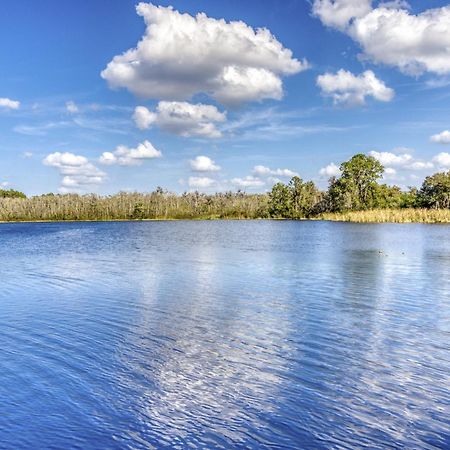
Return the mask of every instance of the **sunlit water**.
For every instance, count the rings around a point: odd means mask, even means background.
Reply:
[[[21,224],[0,224],[0,449],[225,448],[366,448],[450,449],[450,226],[426,225],[366,225],[317,222],[242,221]]]

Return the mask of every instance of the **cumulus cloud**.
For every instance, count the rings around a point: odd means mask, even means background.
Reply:
[[[202,172],[213,172],[218,171],[220,170],[220,166],[216,165],[214,161],[210,158],[206,156],[198,156],[194,159],[190,161],[190,166],[193,171]]]
[[[366,71],[359,75],[355,75],[348,71],[341,69],[336,74],[328,73],[321,75],[317,77],[317,84],[320,88],[323,95],[331,97],[335,104],[342,104],[350,106],[359,106],[365,104],[366,98],[370,96],[379,101],[388,102],[394,97],[394,90],[388,87],[380,80],[379,80],[371,70]]]
[[[397,173],[396,169],[389,167],[387,167],[384,173],[385,177],[390,178],[394,177]]]
[[[71,101],[67,101],[69,102],[66,102],[66,111],[71,114],[74,114],[78,112],[79,110],[79,109],[75,102]]]
[[[433,158],[433,162],[440,168],[445,169],[450,169],[450,153],[445,152],[441,152]]]
[[[404,148],[400,148],[396,149],[396,153],[392,152],[386,152],[370,151],[368,154],[378,160],[385,168],[385,174],[389,175],[393,175],[394,173],[393,169],[415,171],[421,171],[434,168],[434,165],[432,161],[423,161],[415,158],[409,153],[405,153],[411,149]]]
[[[446,130],[434,135],[430,137],[430,140],[435,143],[444,144],[450,144],[450,131]]]
[[[370,151],[368,154],[378,160],[383,166],[405,166],[412,163],[413,159],[412,155],[405,153],[401,154],[397,154],[390,152],[386,152]]]
[[[271,169],[268,167],[262,165],[258,165],[253,168],[253,169],[252,173],[257,176],[261,177],[270,176],[274,176],[287,177],[291,178],[295,176],[299,176],[299,174],[289,169]]]
[[[342,31],[346,29],[351,21],[356,18],[363,17],[369,13],[372,8],[371,6],[372,0],[315,0],[313,7],[313,14],[318,17],[319,17],[323,24],[330,27],[336,28]]]
[[[216,184],[216,182],[214,179],[207,177],[189,177],[188,179],[188,183],[189,187],[197,189],[202,189],[209,188]]]
[[[237,177],[230,180],[227,182],[236,188],[241,189],[255,189],[264,187],[266,188],[275,184],[287,180],[285,179],[300,175],[298,173],[289,169],[274,169],[261,165],[255,165],[252,170],[252,174],[244,177]]]
[[[333,162],[320,169],[319,172],[320,175],[328,178],[341,176],[340,175],[341,173],[339,167]]]
[[[106,178],[106,174],[93,165],[86,157],[67,152],[56,152],[50,154],[43,160],[43,164],[57,169],[62,177],[60,191],[63,192],[80,192],[91,187],[102,183]]]
[[[154,113],[143,106],[138,106],[135,110],[133,118],[137,127],[141,129],[145,129],[155,124],[164,131],[185,137],[193,137],[216,138],[221,137],[221,133],[216,127],[215,123],[226,121],[226,114],[221,112],[214,105],[198,104],[193,104],[186,102],[176,102],[160,101]]]
[[[250,175],[242,178],[234,178],[231,180],[231,184],[239,188],[254,188],[261,187],[265,185],[265,182],[259,178]]]
[[[434,165],[432,162],[428,161],[414,161],[407,167],[413,170],[419,170],[430,169],[434,167]]]
[[[99,159],[99,162],[105,165],[113,165],[117,164],[123,166],[141,165],[145,159],[150,159],[157,158],[162,156],[161,151],[157,150],[147,139],[142,143],[138,144],[136,148],[130,148],[123,145],[119,145],[114,152],[103,152]]]
[[[291,50],[287,49],[266,29],[254,29],[241,21],[228,22],[208,17],[203,12],[194,17],[188,14],[182,14],[171,7],[156,6],[150,3],[139,3],[136,8],[138,15],[142,16],[146,25],[146,32],[136,47],[114,57],[101,74],[112,88],[125,88],[138,96],[146,98],[162,98],[174,100],[186,100],[199,93],[204,93],[224,104],[237,104],[249,101],[257,101],[268,98],[281,99],[283,94],[281,77],[297,73],[308,68],[308,62],[294,59]]]
[[[152,112],[147,108],[143,106],[137,106],[134,112],[133,117],[136,127],[142,130],[147,129],[156,121],[156,113]]]
[[[425,72],[429,72],[442,75],[450,73],[450,9],[450,5],[439,8],[430,9],[416,15],[411,13],[406,7],[406,3],[401,1],[382,3],[376,8],[371,8],[371,2],[355,0],[314,0],[313,11],[325,25],[331,26],[347,33],[360,45],[364,52],[363,57],[374,62],[396,67],[405,74],[412,75],[419,75]]]
[[[12,100],[8,98],[0,98],[0,108],[13,109],[18,109],[20,106],[20,102],[16,100]]]

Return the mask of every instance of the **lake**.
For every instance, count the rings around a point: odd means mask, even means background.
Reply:
[[[299,221],[175,221],[157,222],[0,224],[0,448],[13,449],[271,448],[332,449],[363,448],[450,449],[450,226],[414,224],[359,224]]]

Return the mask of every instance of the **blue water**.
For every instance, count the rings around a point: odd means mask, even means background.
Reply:
[[[401,448],[410,449],[450,449],[450,225],[367,225],[320,222],[258,221],[183,221],[177,222],[22,224],[0,224],[0,449],[284,448],[319,449]]]

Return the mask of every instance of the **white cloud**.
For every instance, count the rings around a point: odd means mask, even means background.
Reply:
[[[412,155],[405,153],[401,154],[397,154],[390,152],[386,152],[370,151],[368,154],[378,160],[383,166],[406,166],[412,163],[413,159]]]
[[[433,158],[433,161],[439,168],[450,169],[450,153],[445,152],[441,152]]]
[[[55,167],[59,172],[62,177],[60,192],[80,192],[91,187],[102,183],[106,178],[106,174],[90,163],[86,157],[67,152],[64,153],[56,152],[51,154],[50,154],[43,160],[43,164],[48,166]]]
[[[160,101],[154,113],[141,105],[137,107],[133,116],[137,127],[141,129],[145,129],[155,124],[164,131],[185,137],[195,137],[216,138],[221,137],[221,132],[216,128],[215,123],[226,121],[226,114],[221,112],[214,105],[197,104],[193,104],[185,102],[174,102]]]
[[[283,47],[267,29],[253,29],[242,21],[231,22],[207,17],[203,12],[194,17],[188,14],[182,14],[170,7],[155,6],[149,3],[139,3],[136,8],[138,14],[143,17],[147,27],[144,35],[135,48],[130,49],[123,54],[115,56],[101,74],[112,88],[126,88],[136,95],[146,98],[161,98],[177,100],[186,100],[199,93],[204,93],[224,104],[236,104],[247,101],[258,101],[266,98],[281,99],[283,94],[281,76],[295,74],[308,67],[308,62],[294,59],[290,50]]]
[[[428,10],[416,16],[404,9],[380,7],[375,9],[366,16],[355,21],[351,27],[350,34],[363,48],[366,56],[375,62],[397,67],[406,74],[418,75],[426,71],[441,74],[450,73],[450,5],[442,8]]]
[[[24,158],[29,159],[33,157],[33,153],[29,151],[25,151],[25,153],[24,151],[22,155],[23,157]]]
[[[433,163],[428,161],[414,161],[407,167],[413,170],[419,170],[430,169],[434,167]]]
[[[99,162],[106,165],[114,165],[116,164],[124,166],[141,165],[145,159],[151,159],[161,157],[162,155],[161,151],[157,150],[147,139],[144,142],[139,144],[136,148],[132,148],[122,145],[118,146],[114,152],[103,152],[99,159]]]
[[[137,106],[134,112],[133,117],[136,127],[142,130],[147,129],[156,121],[156,114],[152,112],[147,108],[143,106]]]
[[[372,0],[315,0],[313,6],[313,14],[320,18],[323,24],[344,31],[348,26],[351,20],[364,16],[370,12]]]
[[[425,72],[430,72],[442,75],[450,73],[450,5],[439,8],[426,10],[420,14],[411,14],[404,1],[382,3],[376,8],[370,8],[371,2],[363,1],[336,0],[332,2],[325,0],[314,0],[313,11],[325,25],[331,26],[346,32],[361,46],[364,52],[363,57],[374,62],[396,67],[405,74],[414,75],[419,75]]]
[[[220,170],[220,166],[216,165],[214,161],[210,158],[206,156],[197,156],[194,160],[190,160],[190,166],[192,170],[199,172],[213,172],[218,171]]]
[[[450,144],[450,131],[446,130],[434,135],[430,137],[430,140],[435,143],[444,144]]]
[[[252,170],[252,175],[248,175],[244,177],[237,177],[227,181],[227,184],[239,189],[250,189],[267,188],[277,183],[285,182],[286,178],[291,178],[299,175],[298,173],[288,169],[274,169],[261,165],[255,165]]]
[[[67,101],[69,102],[66,102],[66,109],[68,113],[73,114],[77,113],[79,110],[79,109],[75,102],[71,101]]]
[[[287,177],[291,178],[295,176],[299,176],[299,174],[289,169],[271,169],[268,167],[262,165],[258,165],[253,168],[252,172],[254,175],[262,177],[267,176],[274,176]]]
[[[323,95],[332,97],[335,104],[343,104],[351,106],[365,105],[366,97],[370,96],[379,101],[388,102],[394,97],[394,90],[386,86],[382,81],[378,79],[372,71],[368,70],[359,75],[355,75],[348,71],[341,69],[336,74],[328,73],[317,77],[317,84],[321,89]]]
[[[64,153],[56,152],[48,155],[44,160],[44,164],[50,166],[61,168],[62,167],[77,167],[84,166],[88,164],[88,159],[85,157],[80,155],[76,155],[72,153],[66,152]]]
[[[333,162],[320,169],[319,173],[320,175],[328,178],[341,176],[340,175],[341,173],[339,167]]]
[[[265,185],[264,181],[256,177],[252,176],[247,176],[243,178],[233,178],[230,183],[239,188],[252,188],[261,187]]]
[[[9,186],[11,184],[7,181],[2,181],[4,182],[0,182],[0,188],[5,188]]]
[[[99,161],[101,164],[108,165],[113,165],[117,163],[117,159],[116,155],[112,152],[103,152],[99,159]]]
[[[0,98],[0,107],[2,107],[8,109],[18,109],[20,106],[20,102],[15,100],[12,100],[8,98]]]
[[[394,175],[393,169],[394,167],[400,170],[421,171],[434,168],[433,162],[429,161],[424,161],[416,159],[409,153],[405,153],[404,151],[412,151],[410,149],[404,148],[400,148],[393,151],[403,151],[402,153],[386,152],[370,151],[368,154],[378,160],[385,168],[385,173],[388,175]]]
[[[189,187],[202,189],[211,187],[217,182],[213,179],[208,177],[189,177],[188,179],[188,183]]]
[[[385,170],[384,175],[386,175],[388,178],[391,177],[395,176],[397,173],[396,169],[389,167],[388,166]]]

